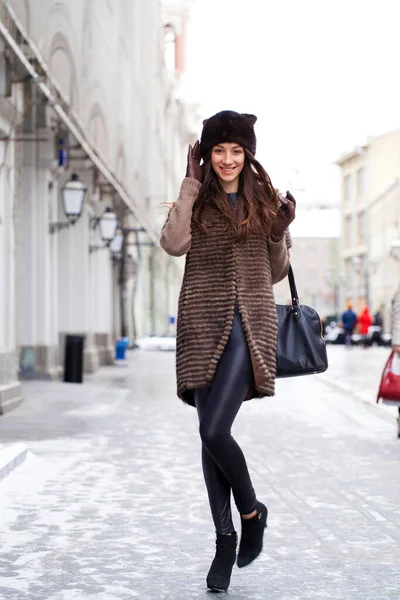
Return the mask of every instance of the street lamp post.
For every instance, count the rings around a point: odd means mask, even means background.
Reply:
[[[142,227],[121,227],[118,222],[118,216],[108,207],[100,218],[95,219],[96,224],[99,224],[100,234],[106,245],[100,246],[90,246],[88,251],[92,252],[98,249],[105,248],[109,248],[112,260],[118,263],[118,278],[119,292],[120,314],[120,333],[121,337],[128,337],[127,312],[127,279],[128,259],[127,250],[130,245],[136,246],[138,251],[138,259],[140,263],[140,248],[144,246],[148,246],[152,248],[151,261],[151,276],[150,301],[152,318],[151,326],[153,335],[155,330],[155,244],[151,241],[141,241],[138,233],[147,231]],[[128,238],[129,234],[135,234],[135,241],[128,243]]]
[[[119,270],[118,274],[120,309],[120,321],[121,337],[128,337],[127,314],[127,258],[128,260],[127,250],[130,245],[136,246],[138,251],[138,259],[140,262],[140,248],[144,246],[152,247],[151,295],[150,301],[152,318],[152,333],[154,333],[155,327],[155,301],[154,278],[155,278],[154,269],[155,264],[154,255],[155,246],[153,242],[143,241],[139,240],[139,233],[147,231],[142,227],[118,227],[115,236],[110,245],[111,254],[113,259],[119,262]],[[128,242],[128,237],[131,233],[135,234],[135,242]]]
[[[364,255],[364,260],[359,256],[353,256],[351,260],[353,266],[357,274],[362,276],[363,292],[363,296],[366,304],[369,306],[370,302],[370,265],[368,265],[367,256],[368,255]]]
[[[122,231],[122,235],[121,254],[119,264],[119,287],[120,293],[119,297],[120,301],[120,315],[121,337],[123,338],[128,337],[128,333],[126,313],[127,297],[126,274],[125,264],[126,262],[126,235]]]

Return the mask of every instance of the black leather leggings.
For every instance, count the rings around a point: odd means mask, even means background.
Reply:
[[[233,325],[230,337],[218,365],[215,378],[211,386],[194,390],[194,397],[200,423],[200,434],[202,441],[202,462],[205,481],[208,493],[211,511],[217,534],[226,534],[234,531],[230,503],[231,489],[240,514],[250,514],[256,507],[256,498],[243,453],[231,434],[231,427],[253,379],[253,373],[249,350],[242,323],[240,314],[235,312]]]

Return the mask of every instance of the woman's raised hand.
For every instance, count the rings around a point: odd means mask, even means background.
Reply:
[[[286,230],[289,226],[291,222],[295,219],[296,200],[288,190],[285,197],[280,195],[279,198],[281,202],[281,206],[274,221],[272,225],[271,232],[271,236],[273,241],[279,241],[283,236]]]
[[[202,183],[203,179],[203,169],[200,165],[200,159],[201,161],[200,152],[200,145],[198,139],[193,146],[189,145],[187,159],[187,164],[186,177],[193,178]]]

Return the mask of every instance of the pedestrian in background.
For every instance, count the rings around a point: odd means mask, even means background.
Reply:
[[[392,350],[397,353],[400,358],[400,283],[393,299],[392,308]],[[398,436],[400,439],[400,405],[398,408],[398,413],[399,415],[397,419],[398,429]]]
[[[374,315],[374,325],[381,328],[382,331],[383,329],[383,320],[382,307],[379,307],[379,308]]]
[[[362,337],[362,343],[365,349],[369,344],[368,335],[369,329],[373,322],[371,314],[368,306],[365,306],[359,316],[357,321],[359,329],[359,332]]]
[[[254,156],[256,150],[255,115],[223,111],[204,121],[201,142],[189,147],[186,175],[178,199],[171,209],[161,234],[161,246],[172,256],[187,255],[178,308],[176,369],[177,373],[177,393],[182,400],[197,409],[202,443],[202,466],[216,533],[216,553],[207,577],[208,588],[212,591],[227,591],[236,557],[237,536],[231,514],[231,492],[241,519],[241,537],[237,559],[238,567],[245,567],[261,553],[268,512],[266,506],[257,499],[242,450],[231,435],[231,427],[243,401],[253,398],[273,395],[276,365],[277,317],[272,285],[288,275],[290,239],[287,229],[295,216],[295,200],[289,192],[283,197],[276,192],[268,175]]]
[[[371,342],[381,345],[382,341],[382,337],[384,328],[383,313],[383,308],[381,305],[376,312],[373,317],[373,330]]]
[[[357,323],[357,317],[356,313],[352,309],[352,304],[349,302],[347,305],[347,309],[342,315],[342,321],[345,337],[345,345],[351,348],[352,340],[352,336],[355,327]]]

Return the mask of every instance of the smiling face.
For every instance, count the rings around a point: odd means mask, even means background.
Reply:
[[[245,159],[245,154],[242,146],[235,143],[222,143],[212,147],[211,158],[212,167],[218,178],[222,187],[226,193],[238,192],[239,176],[244,167]]]

